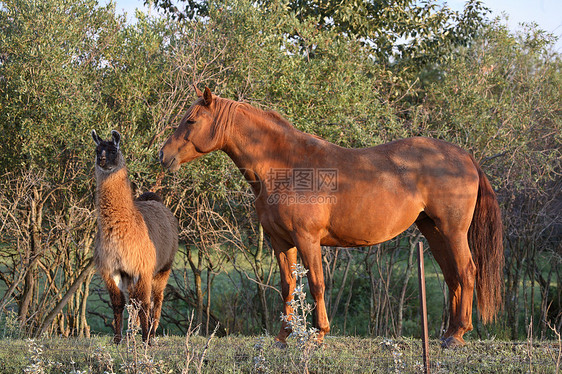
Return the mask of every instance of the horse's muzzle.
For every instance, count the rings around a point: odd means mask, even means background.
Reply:
[[[179,162],[177,162],[176,157],[172,157],[168,159],[164,159],[164,154],[162,150],[160,150],[159,155],[160,162],[162,166],[172,172],[176,172],[179,168]]]

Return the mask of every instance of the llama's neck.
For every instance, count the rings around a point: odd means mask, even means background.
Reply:
[[[135,210],[133,199],[133,193],[130,182],[127,175],[127,169],[124,167],[114,172],[103,176],[101,171],[96,170],[97,192],[96,201],[100,218],[108,217],[117,214],[121,217],[128,212]]]

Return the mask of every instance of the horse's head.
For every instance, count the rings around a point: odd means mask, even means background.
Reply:
[[[112,130],[112,139],[105,141],[100,138],[94,130],[92,130],[92,137],[96,145],[96,169],[108,173],[115,171],[123,167],[125,164],[124,158],[119,150],[121,135],[116,130]]]
[[[191,161],[203,155],[220,148],[224,135],[217,128],[223,124],[217,123],[215,113],[216,99],[207,86],[202,94],[196,87],[198,100],[194,102],[185,115],[174,133],[166,141],[160,152],[160,160],[163,166],[174,172],[178,170],[183,163]]]

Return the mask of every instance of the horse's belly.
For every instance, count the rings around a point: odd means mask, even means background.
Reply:
[[[337,218],[332,219],[328,232],[329,234],[321,240],[322,245],[339,246],[362,246],[378,244],[390,240],[406,230],[415,222],[419,215],[423,210],[423,206],[415,201],[406,198],[399,202],[380,202],[380,204],[374,204],[367,207],[363,206],[337,215]]]
[[[390,227],[380,227],[366,228],[357,230],[351,230],[343,232],[332,232],[321,240],[321,245],[329,246],[352,247],[358,247],[378,244],[390,240],[406,230],[414,223],[415,219],[401,225],[388,228]]]

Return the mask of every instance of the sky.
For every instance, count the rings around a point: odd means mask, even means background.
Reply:
[[[555,47],[556,52],[562,53],[562,0],[483,0],[483,4],[493,12],[488,16],[491,18],[505,14],[508,16],[508,24],[511,30],[516,30],[520,29],[519,24],[523,22],[528,23],[534,22],[538,24],[540,28],[549,33],[556,35],[559,39]],[[450,0],[446,2],[452,10],[462,10],[466,1],[459,0]]]
[[[519,29],[519,24],[523,22],[527,23],[536,22],[540,28],[559,37],[559,39],[555,47],[556,52],[562,53],[562,0],[483,0],[483,2],[492,12],[490,16],[492,18],[506,14],[508,17],[508,25],[513,30]],[[113,0],[116,4],[116,10],[120,13],[126,12],[129,20],[133,17],[137,8],[147,13],[148,8],[144,6],[144,0]],[[439,1],[445,3],[453,10],[462,10],[466,1],[460,0]],[[98,0],[101,4],[108,3],[112,0]]]

